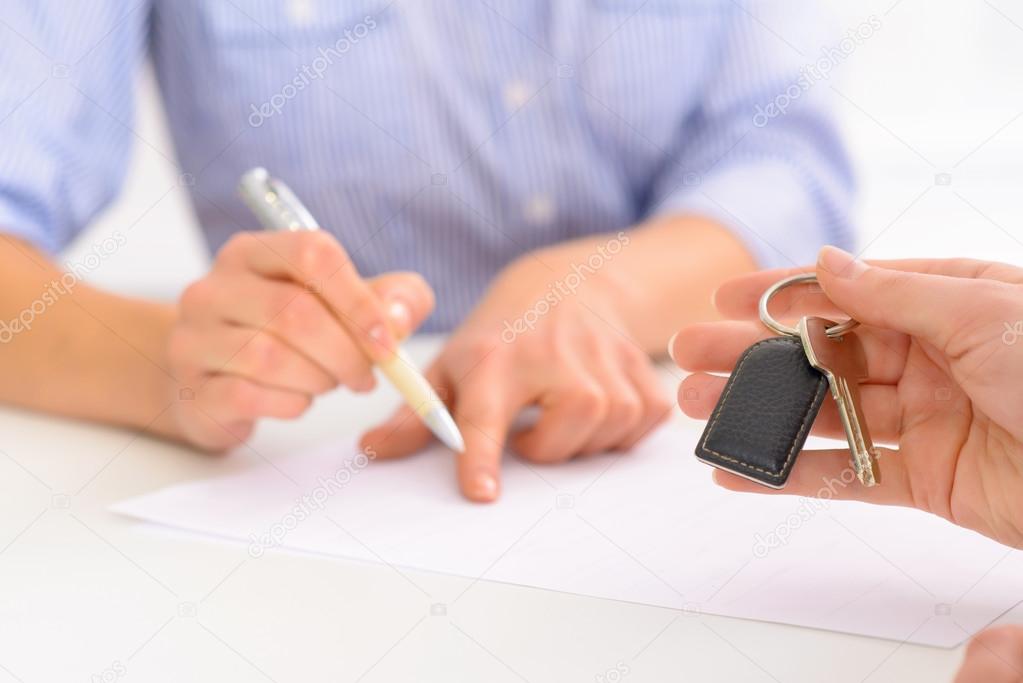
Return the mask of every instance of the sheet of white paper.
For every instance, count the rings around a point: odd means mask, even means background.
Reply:
[[[1023,599],[1023,555],[922,512],[844,502],[727,493],[712,485],[708,469],[691,456],[698,432],[674,426],[660,430],[631,454],[598,456],[548,468],[506,461],[501,502],[483,506],[463,502],[454,487],[451,456],[438,448],[401,461],[367,461],[349,440],[223,478],[175,486],[113,505],[117,512],[177,528],[244,541],[253,556],[281,547],[685,610],[779,622],[947,647],[955,646]]]

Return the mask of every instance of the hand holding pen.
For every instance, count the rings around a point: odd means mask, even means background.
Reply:
[[[361,278],[343,247],[326,231],[239,232],[220,249],[210,271],[184,291],[167,349],[170,369],[185,393],[173,397],[172,416],[181,434],[196,446],[211,451],[223,451],[246,440],[260,418],[298,418],[317,396],[341,385],[360,393],[374,389],[373,364],[394,357],[398,339],[410,334],[432,312],[433,291],[417,273],[395,272],[368,279]]]

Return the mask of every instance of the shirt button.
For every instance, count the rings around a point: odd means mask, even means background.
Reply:
[[[314,20],[316,12],[314,4],[314,0],[289,0],[286,6],[286,11],[289,19],[293,25],[300,26],[307,26]]]
[[[506,84],[503,89],[503,98],[506,108],[510,111],[514,111],[525,105],[533,95],[533,91],[528,83],[517,79]]]
[[[523,207],[523,213],[527,222],[536,226],[544,226],[549,225],[553,222],[556,211],[555,203],[551,196],[546,194],[539,194],[531,197]]]

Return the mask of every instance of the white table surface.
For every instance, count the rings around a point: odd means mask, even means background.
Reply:
[[[962,652],[774,624],[679,612],[660,608],[281,551],[252,559],[242,544],[218,541],[142,524],[105,511],[107,504],[178,482],[223,475],[361,429],[391,409],[395,396],[385,388],[359,400],[341,391],[322,400],[300,422],[264,424],[250,445],[226,457],[210,457],[126,431],[10,410],[0,410],[0,681],[445,681],[820,681],[950,681]],[[435,351],[437,340],[420,340],[409,348],[421,361]],[[1006,620],[1023,621],[1019,607]],[[617,679],[616,666],[628,671]]]

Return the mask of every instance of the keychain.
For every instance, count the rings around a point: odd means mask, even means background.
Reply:
[[[795,328],[781,324],[772,317],[768,309],[771,298],[785,287],[818,282],[815,273],[806,273],[781,280],[765,291],[759,302],[760,319],[769,329],[781,335],[757,342],[743,352],[724,389],[696,449],[696,455],[701,461],[773,488],[783,488],[823,402],[829,386],[847,435],[853,467],[860,482],[867,487],[880,483],[876,450],[871,441],[861,405],[859,383],[866,377],[866,358],[859,340],[852,331],[859,323],[852,319],[839,323],[813,316],[803,317]]]

